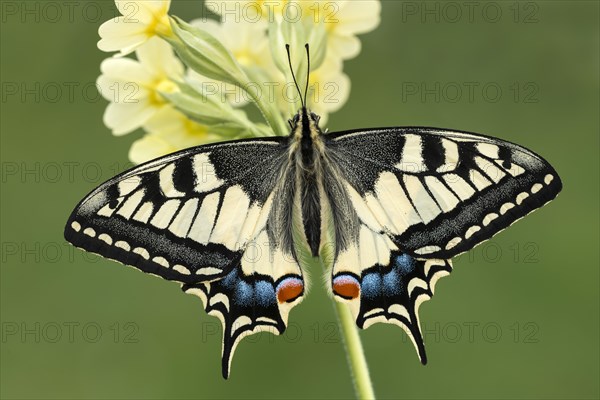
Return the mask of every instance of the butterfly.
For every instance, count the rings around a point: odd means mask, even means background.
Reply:
[[[436,281],[452,272],[451,259],[489,238],[556,197],[563,186],[557,173],[544,159],[524,147],[495,138],[461,131],[422,127],[397,127],[328,133],[321,130],[318,117],[304,103],[290,122],[290,135],[238,140],[194,147],[153,160],[122,173],[93,190],[75,207],[65,227],[65,237],[71,244],[180,284],[183,291],[200,297],[208,314],[218,317],[223,325],[222,374],[227,379],[236,345],[246,336],[263,331],[281,334],[285,330],[290,310],[301,302],[308,287],[306,267],[312,257],[319,257],[329,273],[327,286],[335,300],[347,303],[360,329],[379,322],[400,325],[411,339],[423,364],[427,360],[418,315],[419,304],[433,296]]]

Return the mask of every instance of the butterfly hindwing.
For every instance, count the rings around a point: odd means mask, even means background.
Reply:
[[[545,160],[523,147],[497,139],[469,133],[429,128],[389,128],[331,134],[328,138],[328,149],[342,176],[347,180],[353,204],[370,223],[372,229],[386,231],[399,248],[415,257],[448,259],[468,250],[554,198],[561,189],[561,182],[555,171]]]
[[[434,293],[435,284],[439,278],[449,275],[452,269],[451,262],[447,260],[416,260],[406,253],[392,252],[389,266],[377,265],[366,270],[362,271],[360,282],[360,307],[356,320],[359,327],[364,329],[375,323],[387,323],[397,325],[404,329],[416,348],[419,357],[422,363],[426,364],[427,360],[419,318],[419,307],[422,302],[430,299]]]
[[[192,284],[183,286],[184,292],[200,296],[208,314],[217,316],[221,321],[223,326],[222,373],[226,379],[229,375],[232,356],[239,341],[245,336],[264,331],[277,335],[284,333],[287,323],[289,311],[302,300],[305,284],[301,269],[295,258],[280,247],[269,236],[267,226],[247,247],[240,261],[221,280]]]
[[[375,251],[383,258],[368,267],[365,263],[364,250],[355,249],[344,253],[336,262],[332,272],[332,291],[337,300],[348,303],[359,328],[365,329],[376,323],[394,324],[401,327],[407,334],[413,343],[423,365],[427,360],[419,319],[419,308],[422,302],[430,299],[433,295],[436,282],[439,278],[449,275],[452,270],[451,262],[447,260],[418,260],[405,253],[385,247],[380,247]],[[376,241],[384,242],[386,238],[378,237]],[[349,254],[355,254],[359,257],[348,258]],[[372,233],[373,237],[380,235]]]

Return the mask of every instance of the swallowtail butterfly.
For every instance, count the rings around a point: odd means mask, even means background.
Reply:
[[[319,257],[328,269],[328,285],[335,300],[348,303],[360,329],[379,322],[394,324],[404,329],[412,341],[423,364],[427,361],[418,316],[419,305],[433,295],[436,281],[452,271],[451,259],[479,244],[556,197],[562,187],[560,177],[545,160],[526,148],[494,138],[461,131],[420,127],[398,127],[326,133],[319,126],[319,118],[303,105],[290,122],[290,136],[240,140],[194,147],[142,164],[107,181],[87,195],[72,212],[65,229],[65,238],[74,245],[169,280],[181,283],[183,292],[199,295],[207,312],[218,317],[223,324],[222,373],[227,379],[234,350],[243,337],[265,330],[279,335],[285,330],[290,310],[302,301],[307,287],[305,268],[309,256]]]

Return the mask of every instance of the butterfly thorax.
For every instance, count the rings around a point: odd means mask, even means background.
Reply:
[[[290,125],[292,129],[290,135],[291,140],[290,147],[290,154],[296,157],[300,157],[301,165],[307,169],[313,169],[315,165],[316,159],[324,149],[322,137],[322,132],[318,124],[320,117],[303,106],[298,112],[290,121]]]

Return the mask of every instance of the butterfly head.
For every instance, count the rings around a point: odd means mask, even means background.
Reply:
[[[312,129],[320,131],[319,122],[321,117],[315,113],[305,107],[301,107],[298,111],[292,118],[288,120],[291,130],[292,134],[297,131],[308,130]]]

